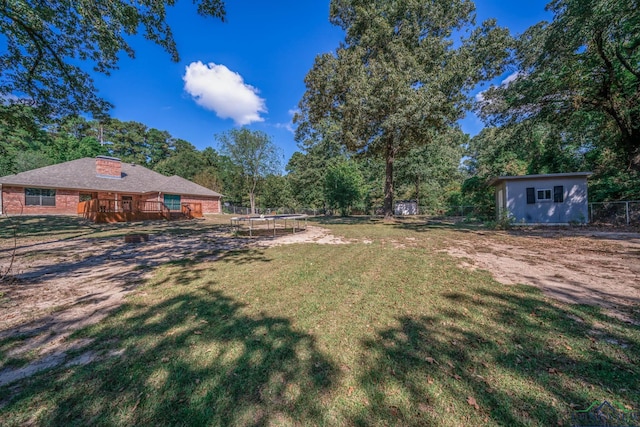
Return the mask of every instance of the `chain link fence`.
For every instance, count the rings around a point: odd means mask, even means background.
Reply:
[[[589,203],[589,217],[590,223],[598,225],[614,225],[618,226],[623,225],[640,225],[640,201],[618,201],[616,202],[611,202]]]
[[[324,209],[304,208],[289,208],[285,207],[273,208],[262,208],[256,207],[256,215],[281,215],[304,214],[312,216],[319,215],[324,215],[325,213]],[[222,207],[223,213],[237,215],[251,215],[251,208],[246,206],[234,205],[225,203]]]
[[[617,201],[615,202],[599,202],[589,203],[589,223],[596,225],[627,226],[640,226],[640,201]],[[482,221],[494,219],[495,214],[487,211],[486,207],[481,208],[473,205],[465,205],[463,206],[452,206],[436,208],[432,206],[420,206],[418,214],[443,217],[455,217]],[[255,213],[266,215],[301,214],[306,214],[311,216],[322,215],[330,215],[335,212],[314,208],[295,208],[282,207],[278,208],[257,208]],[[229,204],[224,204],[223,213],[238,215],[249,215],[251,211],[249,207]],[[383,207],[374,207],[368,211],[353,209],[352,215],[384,215]]]
[[[450,217],[477,218],[484,218],[487,212],[483,212],[475,206],[468,205],[466,206],[454,206],[435,208],[432,206],[420,206],[418,213],[420,215]],[[333,215],[338,213],[329,209],[315,208],[292,208],[288,207],[270,208],[262,208],[256,207],[256,215],[277,215],[304,214],[312,216],[323,215]],[[250,215],[251,211],[250,207],[230,204],[223,204],[223,213],[235,215]],[[382,206],[373,207],[368,210],[355,208],[351,209],[351,215],[384,215],[384,210]],[[399,217],[403,214],[397,214]]]

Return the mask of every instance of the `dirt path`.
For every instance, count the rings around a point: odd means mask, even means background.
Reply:
[[[459,238],[448,242],[447,253],[463,259],[462,264],[469,268],[481,268],[491,272],[497,281],[506,284],[522,283],[537,286],[547,295],[565,302],[596,305],[603,307],[612,315],[628,322],[637,323],[640,306],[640,234],[574,230],[527,230],[529,231],[459,233]],[[628,315],[635,312],[636,316]]]

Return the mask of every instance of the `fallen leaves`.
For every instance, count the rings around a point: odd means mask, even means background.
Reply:
[[[433,412],[433,408],[426,404],[422,402],[421,401],[418,405],[418,408],[420,412],[424,413],[429,412]]]
[[[471,406],[472,406],[477,410],[481,409],[480,408],[475,398],[471,396],[468,396],[467,399],[467,403]]]

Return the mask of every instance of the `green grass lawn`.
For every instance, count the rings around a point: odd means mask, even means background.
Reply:
[[[640,328],[619,322],[592,307],[567,305],[545,298],[535,287],[500,285],[485,271],[472,271],[458,267],[458,261],[439,251],[443,240],[464,232],[445,226],[423,226],[417,224],[387,224],[365,220],[320,220],[337,235],[370,241],[343,245],[300,244],[228,253],[219,261],[174,263],[158,268],[153,278],[129,296],[125,305],[101,323],[80,331],[76,336],[96,339],[90,349],[98,359],[86,365],[55,368],[0,390],[0,425],[215,425],[228,426],[297,425],[358,426],[379,425],[440,426],[503,425],[570,425],[571,407],[584,408],[595,400],[607,399],[640,410]]]

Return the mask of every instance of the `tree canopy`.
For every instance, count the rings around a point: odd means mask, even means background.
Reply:
[[[447,131],[438,133],[430,144],[414,147],[404,156],[398,160],[396,178],[399,195],[405,199],[415,199],[419,209],[421,205],[428,206],[432,212],[446,207],[448,192],[451,184],[461,180],[460,165],[463,154],[464,147],[468,142],[469,137],[458,128],[451,128]]]
[[[561,129],[575,140],[585,142],[585,151],[597,145],[610,147],[620,155],[625,167],[640,171],[640,17],[636,0],[552,0],[547,7],[554,14],[552,22],[542,22],[529,28],[519,39],[515,51],[517,69],[511,82],[491,89],[484,93],[479,111],[492,124],[503,126],[516,124],[525,120],[548,123]],[[593,137],[588,142],[580,137],[587,134]]]
[[[148,0],[140,2],[125,0],[96,1],[92,0],[13,0],[0,2],[0,47],[0,97],[5,104],[28,104],[36,109],[39,114],[60,116],[85,112],[101,117],[111,105],[99,97],[88,69],[107,75],[116,68],[121,53],[133,58],[135,54],[128,41],[128,37],[142,31],[145,38],[157,44],[166,50],[175,62],[180,58],[170,27],[166,21],[167,7],[174,4],[176,0]],[[198,13],[223,19],[225,13],[223,0],[196,0]],[[5,109],[4,114],[13,114],[15,110]]]
[[[346,216],[354,204],[360,201],[363,191],[363,178],[355,162],[347,160],[343,160],[332,163],[329,167],[325,176],[324,184],[325,196],[329,207],[339,209],[342,216]]]
[[[256,201],[255,196],[256,188],[260,179],[265,177],[270,174],[277,174],[280,169],[280,153],[278,148],[267,134],[261,131],[252,131],[246,128],[234,129],[217,136],[217,138],[221,145],[221,152],[230,158],[233,163],[237,166],[242,176],[248,184],[249,198],[252,213],[256,213]]]
[[[435,131],[444,129],[463,116],[463,112],[468,105],[467,91],[479,81],[495,76],[506,58],[508,32],[497,27],[494,21],[485,22],[480,27],[474,28],[474,4],[467,0],[437,0],[429,2],[414,0],[392,2],[381,0],[332,0],[330,7],[330,20],[345,30],[346,38],[334,54],[324,54],[317,57],[305,80],[307,90],[300,104],[301,118],[312,126],[326,126],[327,122],[336,123],[338,140],[351,152],[386,159],[384,210],[386,216],[393,215],[393,162],[412,147],[429,143]]]

